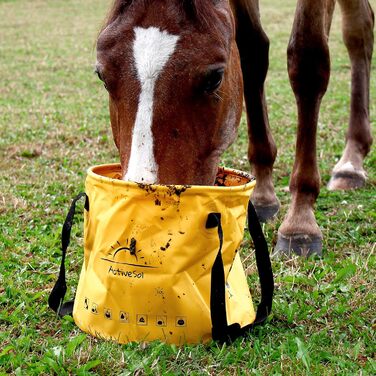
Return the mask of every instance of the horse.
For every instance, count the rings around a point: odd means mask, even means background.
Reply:
[[[277,150],[269,125],[264,83],[268,69],[269,40],[261,25],[258,0],[115,0],[97,40],[97,59],[95,71],[109,93],[109,113],[114,140],[119,152],[123,179],[148,184],[164,184],[213,185],[221,155],[236,137],[244,102],[247,114],[249,141],[248,158],[257,183],[252,199],[260,220],[265,221],[275,216],[280,206],[272,181],[272,172]],[[316,131],[321,101],[327,89],[330,73],[328,38],[336,0],[298,0],[290,39],[287,50],[289,79],[296,99],[298,118],[295,160],[289,183],[291,202],[286,215],[278,231],[277,252],[305,255],[321,255],[323,237],[315,218],[314,207],[320,188],[320,175],[318,170],[316,152]],[[362,164],[372,144],[369,113],[370,70],[373,47],[374,15],[368,0],[338,0],[343,18],[343,38],[351,61],[351,108],[345,148],[342,157],[334,168],[328,187],[332,190],[343,190],[363,187],[367,178]]]

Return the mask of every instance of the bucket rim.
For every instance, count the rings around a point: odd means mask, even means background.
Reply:
[[[129,189],[132,188],[144,188],[146,187],[154,191],[160,190],[161,191],[174,189],[179,190],[182,192],[201,193],[207,192],[226,193],[244,192],[252,189],[256,186],[256,181],[255,177],[248,173],[235,169],[223,167],[222,166],[218,167],[218,171],[217,175],[222,174],[232,175],[233,176],[243,180],[249,180],[245,183],[240,183],[239,185],[227,186],[189,185],[179,185],[169,184],[171,185],[138,183],[130,181],[126,181],[116,178],[109,177],[100,173],[107,172],[117,173],[121,172],[121,167],[120,163],[112,163],[110,164],[103,164],[92,166],[87,169],[87,176],[99,182]]]

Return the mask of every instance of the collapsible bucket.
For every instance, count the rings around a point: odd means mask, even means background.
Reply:
[[[62,245],[63,255],[59,278],[49,298],[49,306],[61,315],[73,313],[74,322],[84,331],[97,337],[114,340],[121,343],[159,340],[177,344],[206,342],[212,339],[223,341],[237,337],[258,323],[264,322],[271,309],[273,289],[273,279],[267,246],[255,213],[249,199],[256,182],[250,175],[239,171],[219,168],[215,186],[146,185],[120,180],[122,167],[118,164],[91,167],[88,171],[85,192],[74,200],[63,228]],[[81,197],[86,197],[84,220],[84,261],[74,302],[63,303],[66,288],[64,263],[72,225],[76,201]],[[242,240],[248,209],[249,228],[255,244],[262,294],[261,302],[255,313],[246,277],[238,251]]]

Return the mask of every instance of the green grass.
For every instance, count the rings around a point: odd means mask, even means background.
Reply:
[[[323,184],[317,204],[316,216],[324,234],[324,258],[320,260],[273,260],[276,282],[276,291],[273,315],[266,325],[258,328],[248,337],[229,346],[207,345],[177,347],[156,343],[148,345],[120,345],[95,339],[79,331],[70,318],[57,319],[47,307],[47,298],[56,277],[60,255],[59,248],[61,225],[72,196],[83,189],[86,168],[94,164],[117,161],[117,152],[112,141],[105,91],[92,72],[95,59],[94,41],[108,5],[108,1],[91,0],[81,1],[0,1],[0,331],[0,374],[138,374],[197,374],[316,375],[370,375],[376,373],[375,270],[375,222],[376,218],[375,177],[376,154],[373,150],[364,163],[370,177],[365,189],[349,192],[328,192],[325,187],[331,170],[343,150],[349,107],[349,64],[346,51],[341,42],[339,11],[335,17],[331,35],[332,76],[330,86],[323,102],[318,135],[318,151]],[[290,200],[286,189],[293,161],[296,120],[296,111],[287,76],[285,52],[293,17],[295,1],[261,0],[264,25],[271,40],[271,60],[267,89],[271,125],[279,150],[275,171],[276,190],[282,204],[281,213],[275,221],[263,226],[271,248],[275,244],[277,231]],[[70,287],[73,293],[82,259],[82,216],[78,215],[69,258]],[[238,140],[223,157],[223,164],[247,170],[246,151],[246,127],[243,120]],[[254,262],[251,256],[246,262],[254,295],[259,297]],[[371,115],[376,113],[375,58],[372,72]],[[247,234],[242,253],[246,256],[251,244]]]

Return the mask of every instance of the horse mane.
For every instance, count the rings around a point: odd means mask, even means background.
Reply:
[[[212,26],[213,20],[213,8],[220,0],[180,0],[181,10],[185,13],[187,17],[196,22],[202,26]],[[116,20],[117,17],[122,14],[130,7],[135,3],[142,3],[146,7],[152,0],[114,0],[112,7],[111,7],[103,28],[104,28]]]

